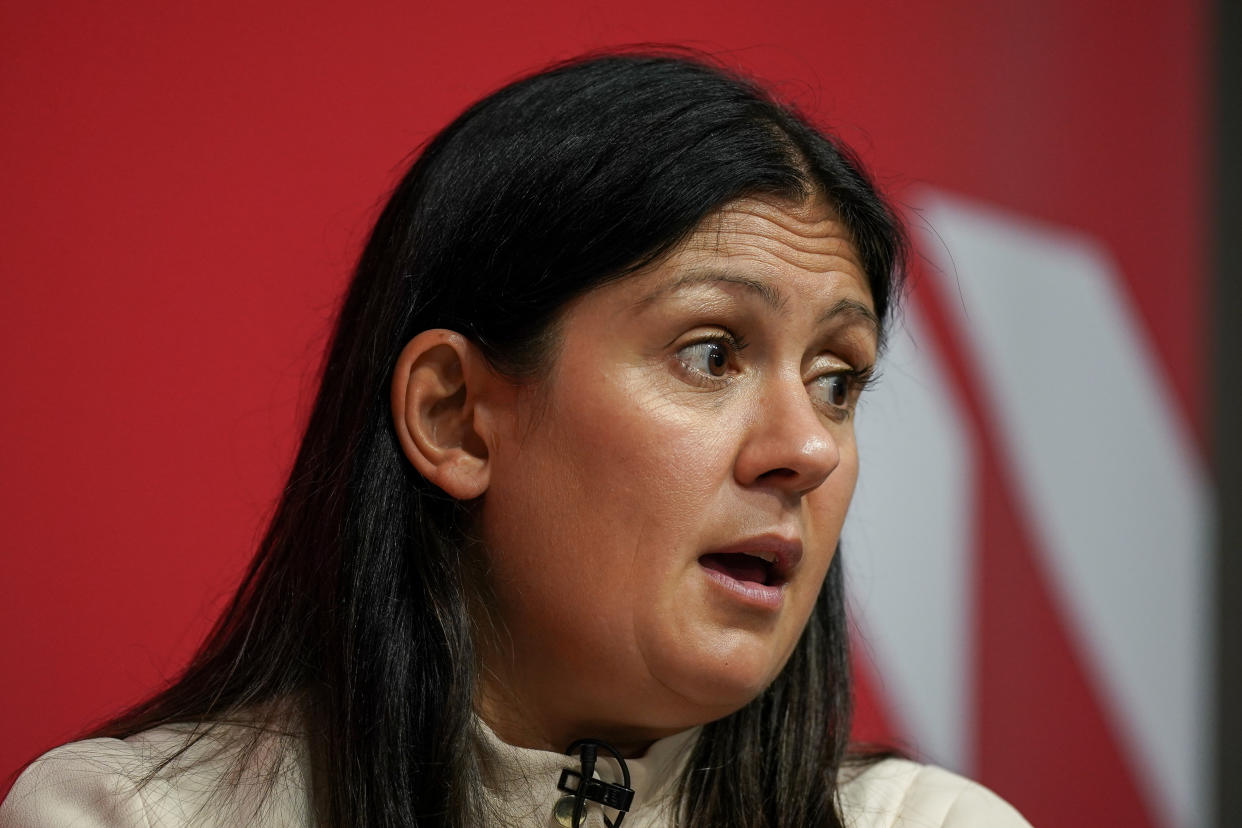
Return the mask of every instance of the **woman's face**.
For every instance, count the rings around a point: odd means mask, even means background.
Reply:
[[[857,396],[877,353],[878,324],[857,252],[832,209],[820,198],[802,205],[744,198],[715,213],[671,256],[632,277],[598,288],[570,305],[562,319],[558,352],[547,378],[520,391],[506,425],[489,444],[491,472],[480,515],[487,560],[490,622],[502,630],[484,646],[483,715],[508,741],[560,750],[576,737],[612,738],[637,750],[647,740],[727,715],[757,696],[780,672],[805,626],[834,552],[859,469],[852,418]]]

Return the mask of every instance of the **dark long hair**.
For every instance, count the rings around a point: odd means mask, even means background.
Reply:
[[[464,509],[417,473],[403,456],[390,420],[388,389],[399,351],[418,331],[445,326],[472,337],[499,369],[520,377],[546,364],[558,312],[574,297],[633,271],[672,249],[710,212],[739,196],[826,197],[853,235],[879,316],[891,310],[906,244],[901,226],[849,150],[758,87],[706,58],[676,51],[599,54],[562,63],[507,86],[472,106],[427,144],[393,192],[362,254],[339,315],[304,438],[274,516],[239,590],[190,665],[171,686],[93,734],[122,737],[174,721],[270,723],[276,709],[295,709],[299,735],[309,745],[315,817],[327,825],[462,826],[479,823],[480,777],[472,739],[477,662],[467,592]],[[779,678],[745,709],[703,728],[680,785],[682,817],[699,826],[840,826],[834,787],[848,747],[851,692],[841,556],[836,556],[802,638]]]

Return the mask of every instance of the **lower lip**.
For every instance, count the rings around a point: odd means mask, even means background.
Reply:
[[[729,593],[733,597],[743,603],[760,609],[777,610],[783,605],[783,586],[766,585],[748,581],[744,582],[733,578],[717,570],[699,566],[709,579]]]

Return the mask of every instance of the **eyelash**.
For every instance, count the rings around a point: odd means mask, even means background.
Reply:
[[[679,356],[690,349],[708,345],[715,345],[724,347],[727,351],[728,364],[734,362],[738,356],[749,344],[745,339],[727,330],[723,330],[700,338],[683,345],[677,352]],[[723,377],[692,367],[689,360],[681,359],[682,363],[692,375],[704,381],[704,384],[715,385],[727,380]]]
[[[726,376],[719,376],[692,366],[692,361],[681,357],[688,350],[706,345],[716,345],[724,347],[727,351],[728,364],[734,362],[738,356],[748,345],[745,339],[726,330],[687,343],[677,351],[679,360],[695,383],[709,387],[717,387],[729,381]],[[842,369],[824,374],[811,381],[816,382],[826,379],[844,378],[847,384],[846,391],[847,402],[842,406],[825,401],[822,406],[836,419],[847,419],[853,412],[857,399],[875,379],[876,373],[873,365],[858,369]]]
[[[876,373],[872,365],[861,369],[845,369],[831,372],[817,377],[815,381],[839,377],[846,379],[847,385],[845,392],[847,402],[843,405],[837,405],[833,403],[825,403],[824,407],[829,410],[830,415],[842,420],[847,419],[853,414],[859,397],[875,379]]]

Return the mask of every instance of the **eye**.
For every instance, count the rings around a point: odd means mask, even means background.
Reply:
[[[701,340],[684,346],[677,351],[677,359],[687,369],[694,374],[711,379],[723,379],[735,368],[737,354],[745,345],[734,337],[722,334],[710,339]]]
[[[837,371],[819,376],[810,383],[809,388],[815,401],[839,418],[848,417],[853,410],[862,391],[871,380],[872,368],[859,370],[853,369]]]
[[[727,372],[729,360],[729,355],[727,347],[724,343],[716,341],[709,341],[692,344],[681,349],[678,353],[679,359],[690,369],[715,377],[723,377]]]
[[[850,401],[850,385],[851,375],[847,373],[836,373],[817,378],[815,384],[819,399],[832,407],[843,408],[847,407]]]

